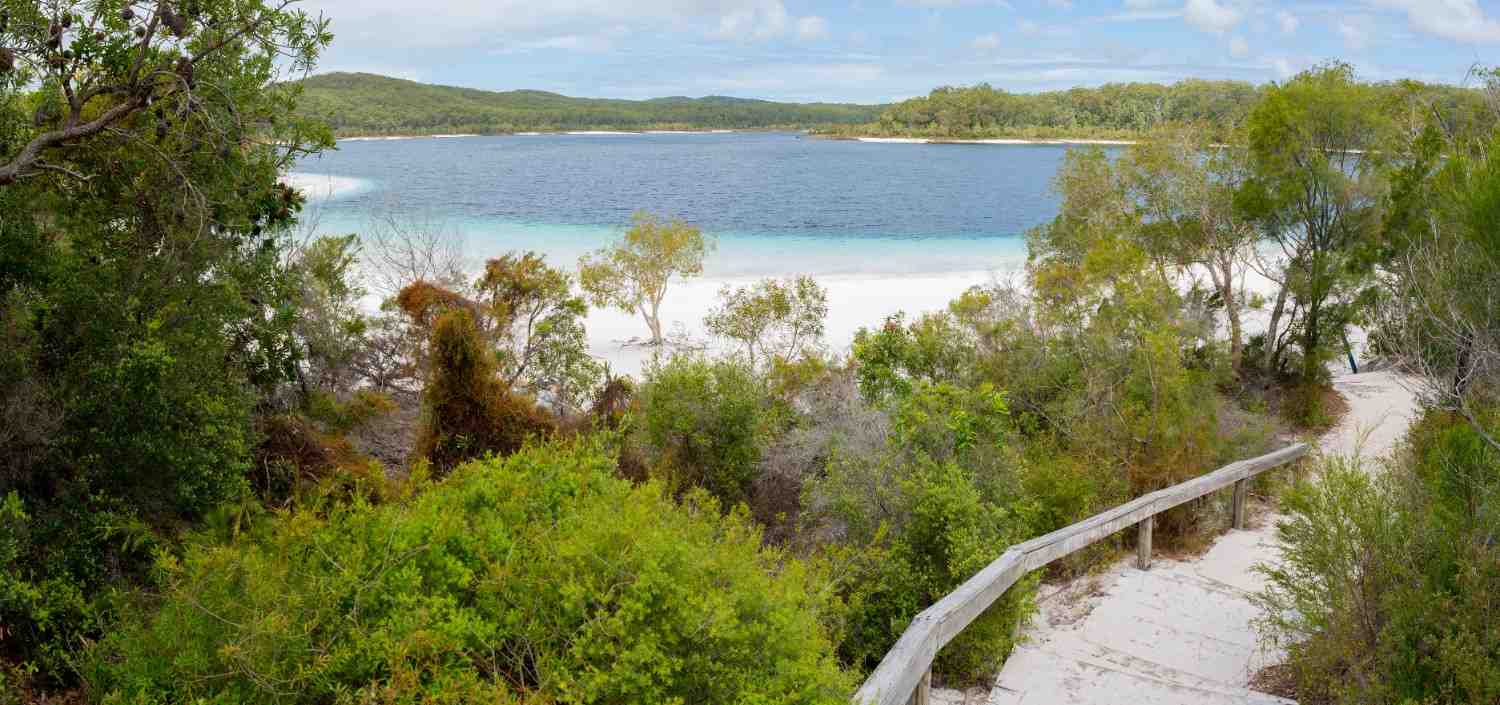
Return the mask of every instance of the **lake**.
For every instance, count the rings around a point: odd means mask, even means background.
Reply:
[[[341,141],[338,150],[302,161],[297,170],[314,195],[309,212],[323,232],[360,232],[373,212],[402,212],[461,232],[467,255],[476,262],[509,250],[537,250],[556,266],[573,268],[579,255],[609,242],[639,209],[683,217],[717,239],[718,246],[705,265],[704,278],[669,293],[663,316],[691,335],[720,285],[767,276],[814,274],[830,288],[829,339],[838,347],[861,325],[873,325],[897,310],[915,312],[938,308],[969,286],[1017,269],[1025,258],[1024,232],[1052,218],[1058,205],[1049,184],[1068,148],[1055,145],[942,145],[873,143],[816,139],[789,133],[670,133],[662,134],[566,134]],[[596,353],[617,360],[618,342],[642,333],[638,320],[600,311],[589,317]]]

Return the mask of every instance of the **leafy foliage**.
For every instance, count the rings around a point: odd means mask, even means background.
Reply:
[[[470,464],[407,503],[373,507],[355,504],[324,519],[303,511],[276,519],[253,538],[196,544],[182,559],[161,562],[167,585],[159,611],[125,625],[91,652],[83,670],[90,689],[111,702],[187,703],[208,700],[224,703],[367,701],[439,703],[531,701],[609,703],[710,701],[732,703],[843,703],[853,685],[834,661],[822,621],[831,609],[814,568],[761,546],[758,531],[741,514],[722,515],[714,501],[698,494],[679,507],[658,483],[635,487],[612,476],[613,461],[592,444],[532,447],[506,459]]]
[[[8,59],[0,77],[0,338],[0,408],[45,434],[0,434],[0,495],[12,496],[8,514],[27,517],[12,560],[0,569],[17,580],[4,600],[5,656],[37,667],[48,682],[69,681],[64,655],[97,633],[114,609],[109,595],[145,580],[150,553],[179,527],[247,497],[255,406],[293,379],[303,357],[293,323],[300,303],[286,267],[287,230],[301,206],[300,196],[277,181],[293,159],[331,144],[326,128],[288,116],[298,91],[279,82],[283,71],[305,69],[329,41],[323,25],[293,7],[258,1],[201,0],[175,9],[168,3],[3,1],[0,10],[8,20],[0,35]]]
[[[1262,598],[1269,611],[1268,621],[1288,650],[1302,695],[1338,703],[1398,703],[1421,702],[1490,703],[1500,696],[1500,644],[1493,627],[1498,616],[1493,596],[1500,587],[1500,557],[1491,539],[1497,530],[1496,500],[1500,497],[1500,454],[1462,420],[1444,412],[1430,412],[1411,430],[1409,453],[1384,473],[1373,475],[1356,460],[1329,462],[1317,480],[1299,485],[1285,501],[1292,518],[1277,529],[1285,548],[1283,564],[1268,571],[1269,585]]]
[[[578,408],[597,385],[602,369],[588,354],[583,319],[588,310],[584,300],[573,292],[571,275],[547,265],[540,254],[529,252],[519,255],[510,253],[489,261],[476,287],[498,343],[500,375],[511,385],[534,395],[547,393],[563,408]]]
[[[766,279],[749,286],[732,289],[726,285],[719,293],[720,305],[705,317],[705,327],[712,333],[735,341],[745,346],[747,357],[752,367],[763,359],[793,360],[818,352],[824,330],[824,320],[828,312],[827,293],[812,277],[804,275],[784,280]]]
[[[680,354],[649,370],[638,394],[640,410],[638,422],[643,442],[656,459],[661,471],[669,473],[678,487],[703,487],[729,507],[748,498],[756,476],[762,450],[779,421],[776,405],[770,397],[763,380],[745,363],[732,360],[711,360]]]
[[[832,559],[846,564],[840,587],[848,604],[839,645],[841,656],[865,670],[873,668],[914,616],[997,558],[1009,546],[1031,535],[1030,508],[1017,495],[1017,468],[1006,454],[1009,415],[1002,395],[989,388],[970,391],[949,386],[920,383],[894,413],[886,446],[868,454],[838,453],[832,459],[825,474],[805,489],[811,505],[818,508],[810,518],[838,538]],[[936,666],[940,674],[958,683],[989,677],[1010,652],[1017,624],[1030,613],[1031,583],[1015,587],[940,653]]]

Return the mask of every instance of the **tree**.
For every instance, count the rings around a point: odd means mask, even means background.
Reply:
[[[1143,218],[1139,240],[1154,257],[1186,272],[1196,265],[1206,269],[1225,314],[1229,331],[1231,368],[1239,373],[1243,347],[1240,297],[1250,252],[1259,236],[1252,224],[1235,209],[1234,197],[1249,175],[1242,150],[1215,146],[1206,131],[1191,127],[1159,130],[1127,151],[1117,164],[1127,191],[1132,195]]]
[[[432,331],[430,379],[424,393],[424,419],[416,444],[416,452],[431,461],[436,472],[445,474],[463,461],[493,453],[503,455],[515,452],[529,439],[550,434],[555,426],[554,421],[536,407],[532,399],[514,393],[498,379],[492,357],[470,311],[453,307],[438,314]]]
[[[236,86],[226,83],[224,69],[266,71],[278,63],[296,72],[309,72],[322,48],[331,40],[326,21],[292,8],[296,0],[229,2],[222,0],[189,0],[176,6],[168,0],[53,1],[6,0],[0,36],[8,38],[0,49],[0,85],[11,110],[22,107],[13,92],[36,86],[26,102],[34,111],[33,128],[0,144],[0,188],[49,173],[83,183],[97,174],[96,165],[79,162],[73,156],[100,143],[111,145],[160,142],[172,123],[191,125],[196,139],[228,151],[257,136],[264,113],[231,111]],[[290,97],[297,89],[286,85],[278,91]]]
[[[602,368],[588,354],[583,319],[587,312],[587,303],[573,292],[571,276],[546,264],[542,256],[534,252],[521,254],[509,253],[489,261],[476,287],[485,310],[500,357],[500,374],[507,384],[535,395],[549,394],[559,406],[577,409],[583,405],[582,395],[596,387]]]
[[[826,292],[812,277],[804,275],[783,280],[765,279],[751,286],[732,289],[726,285],[719,292],[720,304],[705,317],[705,325],[711,332],[744,345],[750,365],[755,366],[759,357],[792,359],[814,350],[820,345],[828,309]]]
[[[365,344],[368,322],[359,305],[365,291],[357,281],[355,268],[359,255],[359,239],[356,235],[319,237],[304,246],[295,248],[290,268],[300,287],[299,315],[294,329],[302,347],[303,364],[296,369],[304,397],[312,389],[335,393],[351,391],[356,382],[356,363]]]
[[[1269,88],[1247,119],[1252,176],[1239,198],[1242,207],[1255,216],[1265,235],[1281,247],[1283,289],[1272,312],[1263,365],[1275,369],[1284,350],[1277,342],[1283,330],[1294,330],[1302,356],[1301,380],[1309,384],[1321,379],[1331,340],[1340,339],[1355,316],[1354,299],[1373,262],[1372,234],[1378,222],[1382,191],[1380,150],[1387,142],[1389,122],[1373,89],[1356,82],[1350,66],[1332,63],[1303,72],[1286,83]],[[1294,308],[1291,320],[1285,320],[1289,295]]]
[[[362,239],[366,244],[362,261],[375,291],[384,299],[393,298],[404,288],[414,282],[423,281],[462,293],[471,281],[465,270],[462,235],[443,222],[419,211],[401,207],[395,203],[389,203],[375,209],[366,223]]]
[[[639,212],[633,216],[633,225],[618,242],[579,259],[580,283],[596,306],[608,306],[642,316],[651,334],[651,344],[658,346],[664,342],[659,315],[660,304],[673,277],[689,278],[701,273],[705,256],[713,245],[703,237],[700,229],[679,219],[666,220],[646,212]]]
[[[1414,382],[1423,391],[1424,401],[1436,409],[1457,413],[1485,443],[1500,451],[1500,439],[1483,417],[1500,404],[1500,294],[1495,289],[1500,280],[1500,150],[1500,135],[1448,130],[1449,116],[1435,107],[1427,127],[1410,142],[1394,179],[1385,226],[1390,257],[1383,264],[1385,289],[1373,339],[1414,373]],[[1500,93],[1500,75],[1487,75],[1490,89]]]
[[[202,0],[187,3],[2,0],[0,48],[0,317],[8,330],[0,339],[0,407],[52,430],[45,439],[6,436],[0,454],[7,457],[0,495],[15,492],[31,522],[15,562],[0,569],[36,587],[40,600],[0,598],[8,656],[39,666],[47,678],[68,680],[64,653],[93,637],[113,607],[104,597],[145,577],[156,537],[245,496],[258,405],[292,380],[302,359],[295,331],[299,291],[285,264],[289,233],[303,199],[278,178],[297,158],[332,144],[327,129],[292,115],[298,90],[283,79],[307,69],[329,40],[325,25],[283,2]]]

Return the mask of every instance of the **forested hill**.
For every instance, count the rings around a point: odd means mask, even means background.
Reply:
[[[532,89],[500,92],[427,84],[365,73],[330,73],[303,79],[305,90],[299,109],[304,113],[327,121],[341,135],[420,134],[466,132],[489,133],[541,130],[678,128],[687,129],[801,127],[867,123],[875,120],[884,106],[818,103],[799,104],[716,96],[699,98],[669,97],[641,101],[576,98]]]

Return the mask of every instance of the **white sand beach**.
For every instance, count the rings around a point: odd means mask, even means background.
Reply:
[[[301,172],[289,172],[283,176],[283,180],[290,186],[302,192],[310,202],[354,194],[369,187],[369,183],[362,179],[344,176]]]
[[[988,284],[1004,273],[979,271],[905,276],[848,276],[818,277],[819,283],[827,289],[829,312],[826,323],[825,343],[837,354],[847,351],[858,328],[880,326],[887,316],[903,311],[912,319],[922,313],[941,310],[971,286]],[[702,319],[716,304],[721,286],[745,286],[755,279],[704,278],[675,283],[669,288],[661,313],[664,328],[672,342],[660,349],[643,343],[649,332],[641,317],[607,309],[591,309],[586,322],[591,354],[609,364],[612,373],[638,375],[644,365],[656,355],[697,348],[719,350],[724,343],[710,340],[703,328]]]
[[[337,139],[341,142],[382,141],[390,141],[424,139],[436,139],[455,138],[476,137],[481,136],[476,133],[455,133],[451,134],[411,135],[365,136],[346,137]]]
[[[1053,139],[1009,138],[977,139],[915,138],[903,137],[856,137],[855,141],[870,143],[909,144],[962,144],[985,145],[1088,145],[1111,146],[1129,146],[1138,143],[1133,140],[1077,138]]]

